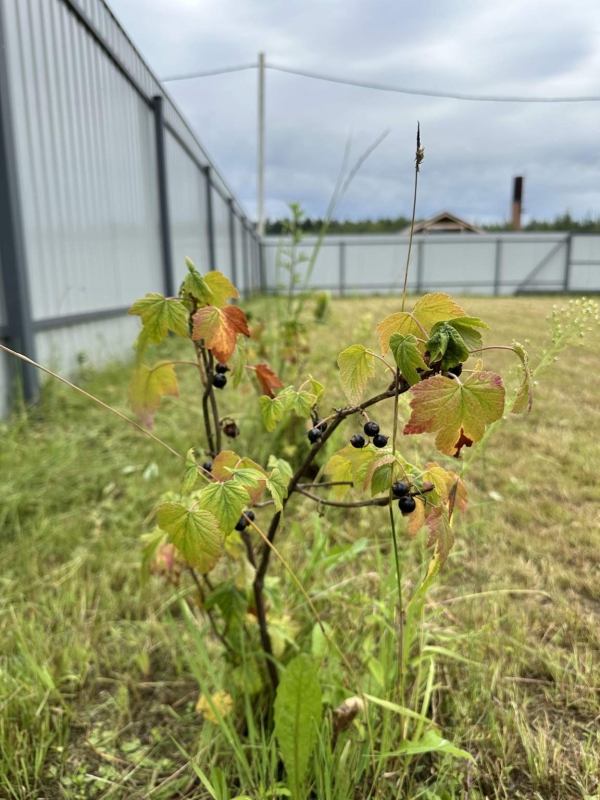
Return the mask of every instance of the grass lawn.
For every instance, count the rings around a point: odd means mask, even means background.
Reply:
[[[162,493],[179,488],[182,465],[148,438],[65,387],[49,383],[40,406],[0,425],[0,784],[1,798],[148,798],[268,797],[278,768],[275,748],[260,731],[247,730],[249,708],[235,686],[237,733],[249,740],[250,777],[238,778],[243,772],[221,730],[194,711],[201,683],[218,690],[228,674],[207,624],[194,618],[184,599],[194,605],[195,588],[184,580],[178,589],[155,577],[143,586],[140,577],[140,535],[152,529],[152,514]],[[600,403],[598,399],[599,330],[587,335],[585,348],[570,349],[541,380],[532,414],[507,418],[467,471],[471,504],[447,566],[431,596],[425,621],[427,633],[440,647],[431,712],[451,741],[475,755],[476,766],[444,757],[416,761],[423,785],[438,775],[431,798],[600,798]],[[280,546],[346,653],[365,667],[366,692],[379,680],[380,660],[370,657],[379,645],[378,608],[393,579],[386,509],[326,509],[322,516],[308,499],[293,499],[285,520]],[[398,308],[397,297],[334,300],[328,325],[314,325],[306,369],[329,388],[322,409],[343,403],[336,375],[337,352],[357,341],[376,347],[375,324]],[[547,315],[560,298],[467,298],[462,302],[468,313],[482,317],[491,327],[485,344],[529,340],[532,356],[548,343]],[[271,451],[292,460],[308,445],[292,431],[270,437],[263,430],[253,389],[235,391],[223,390],[221,413],[234,415],[242,431],[234,449],[264,462]],[[203,428],[193,369],[183,373],[181,398],[165,400],[154,431],[180,453],[202,445]],[[114,365],[100,372],[82,370],[78,384],[125,412],[130,366]],[[298,647],[309,649],[312,621],[297,589],[281,567],[274,563],[272,587],[296,622]],[[315,787],[314,797],[353,797],[351,739],[335,761],[337,773]],[[431,436],[401,438],[400,447],[407,457],[437,458]],[[402,541],[407,579],[416,581],[425,543]],[[190,760],[206,774],[220,767],[231,793],[209,794]],[[511,353],[485,352],[485,366],[517,380]],[[397,797],[392,771],[381,777],[374,797]],[[329,447],[332,453],[360,428],[350,420]],[[391,433],[392,403],[378,407],[377,421]],[[268,317],[271,301],[253,300],[254,315]],[[268,508],[257,513],[262,528],[268,526]],[[405,421],[408,407],[402,398],[399,417]],[[169,341],[166,351],[181,352]]]

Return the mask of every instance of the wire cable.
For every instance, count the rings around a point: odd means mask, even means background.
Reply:
[[[271,63],[265,63],[265,69],[316,80],[366,89],[404,94],[408,95],[476,102],[540,103],[567,103],[600,102],[600,95],[566,96],[547,96],[543,97],[512,95],[490,95],[455,92],[448,92],[426,89],[415,89],[382,83],[343,78],[307,70],[302,70]],[[162,83],[186,80],[242,71],[259,68],[256,63],[242,65],[208,71],[182,74],[164,78]]]

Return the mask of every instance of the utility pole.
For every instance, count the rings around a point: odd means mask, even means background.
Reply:
[[[258,179],[257,183],[258,193],[257,203],[258,207],[257,215],[258,219],[257,229],[259,237],[264,237],[264,156],[265,134],[265,57],[263,52],[259,53],[258,68],[258,73],[259,77],[258,82]]]

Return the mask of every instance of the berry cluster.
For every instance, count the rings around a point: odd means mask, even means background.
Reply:
[[[214,388],[222,389],[226,386],[227,382],[227,378],[225,373],[229,371],[229,367],[223,364],[218,363],[215,368],[215,373],[212,380],[212,384]]]
[[[395,497],[399,498],[398,503],[399,508],[403,515],[412,513],[416,507],[416,502],[414,498],[410,493],[410,487],[405,481],[397,481],[392,486],[392,492]]]
[[[245,530],[249,524],[248,520],[255,521],[255,513],[249,509],[244,511],[242,516],[240,518],[235,527],[235,530],[240,532]]]
[[[386,447],[389,437],[380,433],[380,427],[378,423],[373,421],[368,421],[364,426],[363,430],[366,436],[373,439],[372,440],[373,445],[378,448]],[[358,449],[365,447],[367,443],[365,437],[360,434],[354,434],[350,440],[350,444],[354,447]]]
[[[308,431],[307,436],[311,444],[314,444],[320,441],[324,432],[327,430],[328,424],[321,419],[316,419],[318,420],[314,420],[314,427]]]

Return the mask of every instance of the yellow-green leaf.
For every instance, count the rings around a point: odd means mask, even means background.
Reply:
[[[377,330],[383,355],[387,353],[390,348],[389,344],[391,336],[396,333],[406,336],[410,334],[423,339],[425,330],[428,335],[430,330],[435,323],[459,317],[466,317],[464,310],[453,301],[449,295],[441,293],[432,293],[424,296],[417,302],[411,312],[398,312],[387,317],[377,326]]]
[[[238,335],[236,340],[236,344],[229,361],[229,365],[231,370],[231,382],[234,389],[237,389],[246,371],[246,367],[247,359],[244,339]]]
[[[529,357],[527,352],[521,344],[515,341],[513,344],[513,348],[521,361],[523,369],[522,381],[517,391],[516,396],[511,409],[511,413],[517,414],[531,411],[533,400],[533,374],[529,364]]]
[[[160,362],[152,368],[142,364],[133,372],[130,386],[129,399],[131,407],[134,412],[148,428],[153,428],[155,414],[160,406],[163,395],[178,396],[179,391],[177,379],[173,365],[165,362]]]
[[[420,382],[420,377],[416,369],[426,370],[427,366],[419,350],[417,338],[411,334],[404,336],[398,333],[394,333],[390,338],[389,345],[397,365],[404,378],[410,386]]]
[[[194,488],[198,475],[198,471],[194,453],[194,448],[190,448],[187,453],[185,463],[186,470],[182,487],[182,494],[187,494]]]
[[[243,508],[250,503],[250,496],[245,486],[244,486],[234,478],[223,482],[214,482],[202,490],[199,504],[201,509],[209,511],[218,521],[220,529],[224,535],[229,534],[235,527],[240,518]]]
[[[333,482],[353,482],[352,464],[349,460],[339,453],[332,455],[324,468],[324,473],[329,476]],[[350,489],[350,485],[332,486],[332,495],[339,500],[343,499]]]
[[[186,256],[186,264],[188,271],[183,283],[183,289],[185,293],[193,297],[201,304],[212,304],[213,295],[209,285],[197,269],[191,260]]]
[[[363,345],[352,345],[341,353],[338,358],[338,364],[340,371],[340,379],[345,393],[350,403],[354,405],[359,403],[368,381],[375,373],[374,363],[375,359],[373,354],[368,352]]]
[[[288,492],[287,487],[287,483],[284,476],[278,467],[274,467],[271,472],[266,481],[267,487],[273,499],[277,511],[283,511],[283,501],[287,496]]]
[[[220,308],[226,305],[228,299],[235,299],[239,297],[239,292],[227,277],[218,271],[210,271],[203,277],[211,292],[211,297],[210,304]]]
[[[157,293],[150,293],[138,300],[129,309],[128,314],[140,316],[147,335],[147,342],[151,344],[158,344],[166,338],[169,330],[184,338],[188,338],[188,312],[182,301],[178,299],[166,298],[162,295]]]
[[[500,418],[504,410],[505,392],[500,375],[489,372],[473,372],[464,383],[438,375],[421,382],[411,388],[412,398],[410,404],[413,412],[404,429],[404,434],[415,434],[427,432],[437,433],[436,447],[442,452],[448,455],[458,457],[463,446],[470,446],[482,438],[486,427]]]
[[[197,568],[204,573],[211,570],[220,556],[222,539],[217,519],[208,510],[190,510],[180,503],[172,502],[166,502],[158,509],[158,524],[160,528],[168,533],[172,542],[190,565]]]
[[[262,395],[259,400],[264,424],[267,431],[271,433],[282,419],[285,411],[284,403],[278,397],[272,398],[265,395]]]

